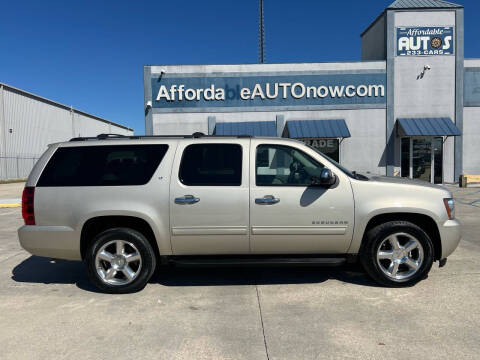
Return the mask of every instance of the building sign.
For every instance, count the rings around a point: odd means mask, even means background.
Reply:
[[[453,27],[397,27],[397,56],[419,56],[442,55],[450,55],[454,54],[454,32]]]
[[[262,75],[214,76],[210,75],[186,77],[173,74],[160,76],[153,75],[151,80],[152,92],[152,104],[153,108],[183,109],[200,108],[243,107],[294,106],[310,106],[357,104],[385,104],[385,91],[386,74],[382,73],[317,74],[307,75]]]

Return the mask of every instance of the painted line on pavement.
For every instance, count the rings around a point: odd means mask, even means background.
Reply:
[[[22,205],[19,203],[6,203],[4,204],[0,204],[0,208],[12,208],[19,207]]]

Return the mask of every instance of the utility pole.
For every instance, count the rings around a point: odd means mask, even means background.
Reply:
[[[265,42],[264,21],[264,15],[263,0],[259,0],[259,63],[263,64],[264,62],[265,64]]]

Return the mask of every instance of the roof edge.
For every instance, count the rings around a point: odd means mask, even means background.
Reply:
[[[425,5],[413,6],[411,5],[403,7],[397,7],[394,5],[401,2],[404,0],[396,0],[390,4],[386,9],[387,10],[394,10],[415,9],[447,9],[464,8],[464,6],[459,4],[453,3],[447,1],[441,0],[433,0],[434,3],[438,3],[438,6],[434,6],[426,4]],[[417,0],[421,2],[423,1],[421,0]]]
[[[73,108],[73,106],[68,106],[61,103],[55,101],[21,89],[15,87],[4,83],[0,82],[0,87],[9,89],[22,94],[32,97],[36,99],[67,110],[73,111],[74,112],[112,125],[134,132],[134,129],[130,128],[126,126],[91,114],[84,111]]]
[[[364,31],[360,35],[362,38],[380,19],[380,18],[384,16],[387,11],[410,11],[416,9],[424,10],[427,9],[436,10],[457,9],[461,9],[465,7],[463,5],[442,1],[442,3],[449,4],[444,6],[429,6],[407,7],[402,8],[400,7],[392,7],[397,2],[395,1],[384,9]]]
[[[363,37],[378,21],[385,15],[386,11],[386,9],[380,13],[374,20],[374,21],[370,23],[367,27],[360,35],[360,37]]]

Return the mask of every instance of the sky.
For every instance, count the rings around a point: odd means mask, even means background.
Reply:
[[[0,24],[0,82],[25,90],[75,108],[133,128],[136,134],[144,134],[144,110],[143,65],[196,64],[233,64],[258,62],[258,0],[238,0],[116,1],[53,1],[29,1],[17,0],[2,2]],[[394,0],[342,0],[336,1],[314,0],[265,0],[266,63],[306,62],[359,61],[361,54],[361,32]],[[465,6],[465,58],[480,58],[479,24],[477,19],[480,12],[480,0],[451,0]]]

